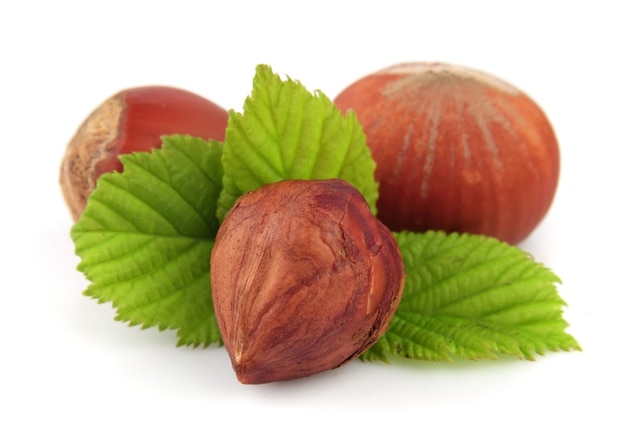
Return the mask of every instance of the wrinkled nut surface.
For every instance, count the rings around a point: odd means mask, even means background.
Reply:
[[[218,232],[211,258],[211,285],[217,321],[228,353],[239,382],[256,384],[295,379],[338,367],[357,357],[373,344],[386,330],[401,298],[405,277],[401,255],[391,232],[371,214],[366,202],[358,190],[348,183],[337,179],[311,181],[299,180],[285,181],[264,186],[241,197],[228,214]]]

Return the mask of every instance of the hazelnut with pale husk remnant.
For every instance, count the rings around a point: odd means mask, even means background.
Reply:
[[[122,90],[99,105],[84,121],[68,144],[61,166],[60,181],[62,192],[73,219],[78,220],[85,208],[89,197],[95,188],[98,180],[102,174],[124,170],[119,155],[137,152],[147,152],[162,146],[162,135],[180,134],[223,141],[228,118],[228,114],[225,109],[202,97],[186,90],[165,86],[144,86]]]

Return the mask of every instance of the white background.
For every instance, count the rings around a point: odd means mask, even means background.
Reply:
[[[421,1],[199,2],[65,1],[3,2],[0,11],[1,236],[0,241],[0,424],[197,424],[268,421],[276,424],[308,422],[439,424],[624,424],[625,337],[624,279],[624,154],[626,114],[625,14],[619,1]],[[87,114],[108,96],[128,86],[163,83],[192,90],[227,108],[240,109],[251,88],[255,65],[263,63],[333,97],[356,78],[391,64],[407,61],[445,61],[482,69],[511,82],[534,98],[549,116],[562,146],[562,173],[558,193],[548,217],[521,246],[560,275],[565,283],[558,288],[569,305],[565,315],[584,352],[552,353],[533,362],[514,360],[446,363],[396,362],[390,365],[355,362],[339,369],[288,383],[248,386],[237,383],[223,348],[195,349],[175,347],[175,333],[131,328],[114,320],[111,305],[100,305],[80,294],[88,283],[75,269],[78,260],[68,233],[72,223],[58,187],[58,171],[66,143]]]

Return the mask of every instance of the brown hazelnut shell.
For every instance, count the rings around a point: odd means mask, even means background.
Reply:
[[[254,384],[294,379],[338,367],[357,357],[372,345],[386,330],[401,298],[405,277],[401,255],[391,232],[372,215],[365,200],[357,189],[343,180],[331,179],[316,181],[285,181],[264,186],[241,197],[226,217],[218,232],[211,259],[211,285],[218,325],[238,379],[243,383]]]
[[[394,65],[365,76],[346,87],[335,99],[336,106],[343,111],[354,110],[367,138],[367,143],[377,164],[376,178],[379,183],[378,217],[393,231],[409,230],[419,232],[438,230],[488,235],[513,244],[521,242],[534,230],[547,213],[555,196],[559,176],[560,158],[558,142],[550,122],[538,104],[526,94],[506,81],[485,72],[453,64],[413,62]]]
[[[121,172],[123,167],[118,155],[136,152],[147,152],[162,145],[162,135],[183,134],[208,139],[223,141],[228,118],[227,110],[194,93],[174,87],[162,86],[142,86],[122,90],[104,101],[85,119],[69,142],[61,165],[60,182],[62,192],[73,219],[77,221],[84,210],[89,196],[96,186],[97,181],[102,174],[116,171]]]

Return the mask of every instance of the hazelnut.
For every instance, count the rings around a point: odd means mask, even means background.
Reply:
[[[512,85],[493,76],[476,70],[454,65],[418,62],[392,66],[361,78],[342,91],[335,99],[336,106],[343,111],[354,110],[367,138],[368,145],[377,164],[376,177],[380,184],[380,197],[377,205],[379,218],[393,231],[410,230],[420,232],[432,229],[489,235],[514,244],[524,239],[539,223],[547,212],[555,195],[559,173],[559,150],[555,134],[545,114],[533,100]]]
[[[127,89],[116,94],[105,101],[87,117],[69,143],[61,166],[60,181],[63,194],[74,220],[78,219],[84,210],[88,198],[95,187],[98,179],[104,173],[115,171],[122,172],[122,163],[117,156],[138,151],[149,151],[162,145],[161,135],[184,134],[207,139],[213,139],[223,141],[228,118],[228,112],[210,101],[190,92],[176,88],[161,86],[148,86]]]
[[[338,367],[357,357],[374,343],[387,328],[400,300],[405,278],[402,259],[393,235],[370,211],[365,200],[357,189],[341,179],[311,181],[301,180],[284,181],[264,186],[241,197],[225,218],[218,232],[211,258],[211,286],[217,321],[226,348],[239,381],[248,384],[256,384],[294,379]]]

